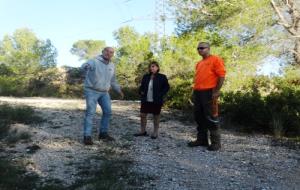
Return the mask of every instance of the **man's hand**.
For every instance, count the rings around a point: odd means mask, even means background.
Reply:
[[[218,98],[220,95],[220,91],[218,90],[213,90],[212,97],[214,99]]]
[[[85,70],[88,70],[92,67],[88,64],[86,64],[84,67]]]
[[[218,98],[220,95],[220,90],[224,82],[225,78],[223,77],[219,77],[217,83],[216,87],[213,89],[212,98]]]
[[[123,99],[124,99],[124,93],[122,91],[118,94],[120,94],[120,98]]]

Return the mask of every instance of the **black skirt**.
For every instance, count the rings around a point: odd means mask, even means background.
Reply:
[[[141,103],[141,107],[140,112],[143,113],[150,113],[155,115],[159,115],[161,111],[162,105],[155,104],[151,102],[143,102],[145,103]]]

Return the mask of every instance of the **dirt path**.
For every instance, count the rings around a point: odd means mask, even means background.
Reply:
[[[224,147],[220,152],[209,152],[204,148],[200,147],[194,148],[188,148],[185,144],[195,136],[195,126],[184,124],[178,121],[175,114],[163,112],[159,139],[154,140],[144,137],[135,138],[131,135],[139,129],[139,103],[131,101],[113,101],[113,113],[110,132],[116,138],[116,142],[109,143],[96,140],[96,126],[94,133],[95,144],[91,146],[82,146],[82,123],[85,104],[83,100],[74,100],[43,98],[20,98],[0,97],[0,102],[6,102],[10,104],[18,104],[31,106],[47,121],[34,126],[28,126],[16,123],[15,127],[24,130],[29,130],[32,135],[32,142],[26,143],[19,143],[12,147],[8,147],[4,150],[14,158],[21,158],[27,161],[27,170],[38,174],[46,182],[50,180],[57,180],[69,187],[83,178],[90,178],[88,171],[101,166],[106,158],[114,155],[118,158],[132,162],[127,169],[127,175],[136,174],[130,177],[126,176],[120,177],[120,180],[131,180],[132,187],[142,189],[176,189],[180,190],[189,189],[300,189],[300,149],[291,149],[284,146],[276,146],[271,138],[263,136],[246,136],[223,131],[222,139]],[[28,146],[37,145],[41,148],[34,153],[29,154]],[[152,130],[152,123],[149,119],[148,131]],[[81,186],[76,189],[89,189],[89,186]],[[133,183],[134,178],[140,178],[139,182]],[[100,119],[94,119],[95,126]],[[98,118],[102,113],[98,110]]]

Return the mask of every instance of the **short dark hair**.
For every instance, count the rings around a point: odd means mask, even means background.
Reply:
[[[149,65],[148,66],[148,72],[151,73],[151,65],[154,65],[158,67],[157,73],[159,73],[160,69],[159,65],[157,61],[150,61]]]
[[[113,49],[114,51],[114,48],[109,46],[107,46],[102,49],[102,53],[107,50],[109,49]]]

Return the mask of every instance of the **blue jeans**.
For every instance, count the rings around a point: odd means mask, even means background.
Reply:
[[[93,90],[85,89],[86,107],[86,111],[84,121],[84,136],[91,136],[92,134],[92,122],[93,118],[95,115],[96,111],[97,103],[99,104],[102,110],[102,116],[99,128],[99,132],[102,134],[107,134],[110,120],[112,111],[111,108],[111,101],[110,96],[108,92],[98,92]]]

